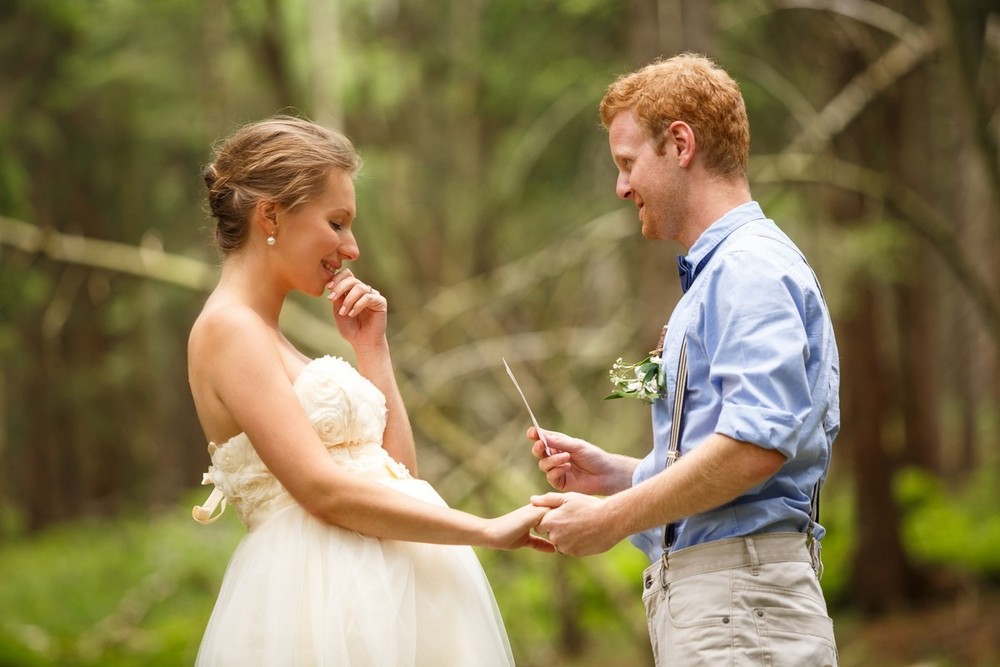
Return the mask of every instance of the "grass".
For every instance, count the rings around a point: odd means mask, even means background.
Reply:
[[[177,507],[155,515],[137,515],[108,520],[88,520],[51,528],[32,536],[0,536],[0,667],[93,667],[172,666],[192,664],[229,558],[245,531],[232,511],[210,527],[198,525],[190,517],[190,507],[204,498],[201,490]],[[579,560],[527,552],[479,552],[508,626],[514,650],[520,666],[587,667],[652,664],[644,627],[638,580],[644,563],[641,555],[625,543],[605,555]],[[874,665],[889,667],[1000,667],[1000,592],[982,585],[986,579],[966,571],[966,585],[952,598],[918,609],[904,610],[879,618],[856,617],[848,608],[833,609],[843,667]],[[824,553],[828,571],[823,583],[840,597],[851,545],[845,513],[832,502],[830,541]],[[911,512],[907,528],[922,537],[919,543],[941,544],[926,531],[950,531],[946,521],[925,521],[921,513]],[[913,553],[926,563],[942,556],[917,550]],[[919,503],[922,509],[938,507],[937,500]],[[988,503],[974,503],[979,513]]]
[[[35,536],[7,541],[0,551],[0,666],[60,664],[69,667],[192,664],[228,558],[243,532],[233,513],[209,528],[194,523],[186,510],[180,509],[153,518],[136,516],[108,521],[89,520],[47,530]]]

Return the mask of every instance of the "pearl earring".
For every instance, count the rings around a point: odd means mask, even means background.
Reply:
[[[267,236],[266,242],[268,245],[273,247],[276,243],[276,240],[272,233],[272,235]]]

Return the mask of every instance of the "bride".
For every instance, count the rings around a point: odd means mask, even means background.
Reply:
[[[244,126],[226,141],[203,173],[223,264],[220,280],[193,326],[189,340],[189,380],[198,416],[208,440],[212,464],[204,480],[216,486],[206,505],[194,509],[195,518],[208,523],[231,503],[249,530],[232,556],[198,654],[197,665],[489,666],[514,664],[507,636],[491,590],[471,545],[501,549],[528,547],[551,553],[552,545],[531,532],[547,510],[528,505],[491,520],[449,508],[429,484],[418,479],[413,435],[395,380],[386,339],[387,299],[343,266],[360,255],[353,231],[356,215],[354,181],[361,162],[348,138],[304,119],[280,116]],[[306,358],[279,331],[278,320],[284,299],[294,289],[316,297],[327,293],[338,331],[356,353],[357,369],[337,357]]]

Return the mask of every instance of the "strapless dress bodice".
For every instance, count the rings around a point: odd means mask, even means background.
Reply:
[[[334,461],[347,470],[375,478],[389,476],[400,479],[410,478],[404,465],[394,461],[381,445],[386,422],[386,403],[384,394],[345,360],[336,357],[326,356],[310,361],[294,382],[294,390],[317,434]],[[293,502],[284,487],[270,472],[259,457],[246,433],[240,433],[222,444],[210,443],[208,448],[212,464],[203,477],[203,484],[214,484],[216,488],[208,502],[194,509],[194,517],[201,522],[215,521],[219,514],[212,515],[218,505],[233,504],[241,520],[251,528],[260,521],[263,508],[274,510],[276,505],[286,505]]]

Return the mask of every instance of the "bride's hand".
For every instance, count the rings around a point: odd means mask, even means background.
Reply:
[[[342,337],[355,347],[376,345],[384,343],[388,307],[386,298],[371,286],[361,281],[348,269],[341,269],[326,286],[331,291],[327,298],[331,301],[337,327]]]
[[[536,527],[547,512],[547,508],[530,505],[526,505],[507,514],[491,519],[487,519],[487,533],[486,546],[496,549],[510,550],[525,547],[529,547],[542,552],[551,553],[555,551],[554,545],[546,539],[531,533],[532,529]]]

